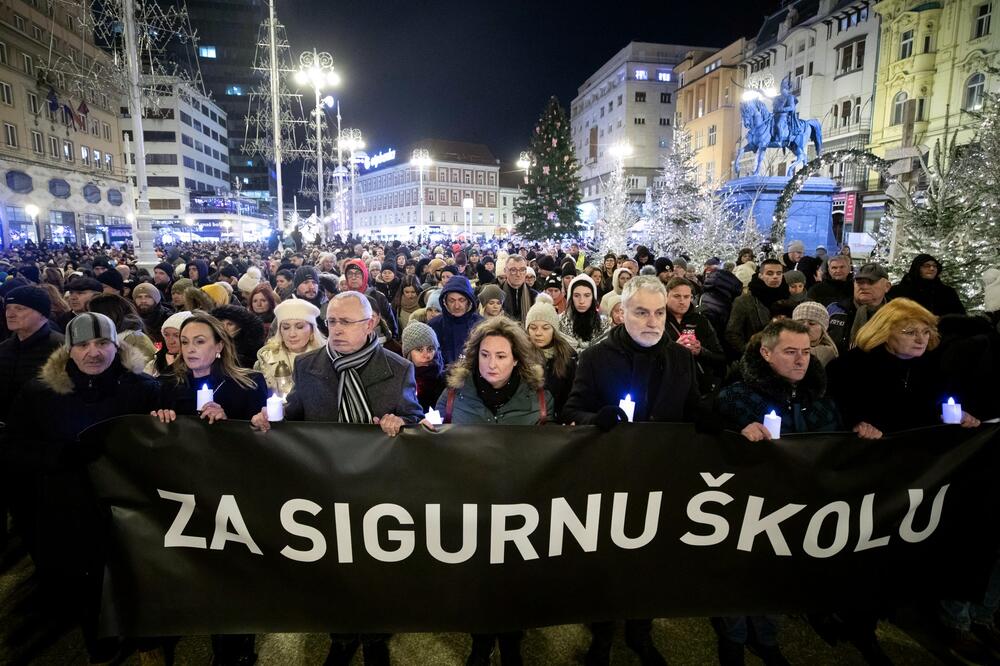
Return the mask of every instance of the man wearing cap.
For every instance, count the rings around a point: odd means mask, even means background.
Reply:
[[[72,318],[81,313],[86,312],[89,301],[94,297],[104,292],[104,285],[96,279],[85,277],[77,277],[70,281],[67,287],[70,311],[59,317],[56,322],[57,328],[64,331]]]
[[[163,344],[163,338],[160,330],[163,322],[173,313],[162,304],[162,296],[160,290],[150,283],[144,282],[136,285],[132,290],[131,297],[142,320],[146,331],[155,344]]]
[[[78,435],[89,426],[118,416],[148,414],[159,406],[160,389],[156,380],[142,373],[143,358],[130,344],[119,348],[115,324],[103,314],[83,312],[68,323],[64,344],[51,355],[36,378],[26,384],[11,408],[6,447],[7,469],[17,477],[12,508],[16,523],[24,526],[25,543],[35,565],[45,604],[61,613],[70,610],[82,626],[84,640],[92,663],[110,661],[118,645],[98,640],[97,615],[103,565],[98,541],[100,516],[94,509],[85,467],[99,452],[83,450]],[[33,526],[44,526],[44,533],[35,530]]]
[[[294,286],[294,298],[304,300],[309,302],[320,310],[320,318],[325,318],[325,313],[327,300],[324,293],[320,290],[318,270],[314,266],[304,265],[296,269],[293,280]]]
[[[566,311],[567,303],[565,296],[564,286],[562,280],[554,275],[550,275],[543,284],[543,292],[551,298],[553,307],[556,309],[557,314],[561,315]]]
[[[102,292],[122,296],[125,288],[123,276],[116,270],[109,270],[102,273],[96,279],[102,284]]]
[[[93,276],[98,277],[112,268],[112,265],[109,257],[102,255],[95,258],[92,263]]]
[[[867,263],[854,276],[853,299],[832,303],[827,309],[830,315],[829,327],[828,331],[838,350],[839,354],[843,355],[852,348],[857,333],[886,301],[886,295],[891,285],[886,270],[877,263]]]
[[[381,319],[385,322],[388,327],[391,337],[398,340],[399,332],[397,319],[387,298],[380,291],[369,285],[369,275],[368,270],[363,261],[356,259],[351,259],[345,262],[344,269],[345,281],[347,290],[358,291],[374,298],[378,304],[378,308]]]
[[[539,257],[536,263],[537,269],[537,278],[542,281],[546,280],[549,276],[555,272],[556,268],[555,259],[547,254]]]
[[[800,240],[794,240],[789,244],[787,253],[783,255],[782,260],[785,271],[796,270],[801,271],[806,277],[806,290],[815,285],[817,271],[819,267],[819,262],[813,257],[805,255],[805,244]]]

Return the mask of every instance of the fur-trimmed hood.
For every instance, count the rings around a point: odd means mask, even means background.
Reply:
[[[53,352],[40,371],[38,377],[43,384],[55,393],[61,395],[70,395],[74,389],[74,384],[66,368],[67,363],[70,359],[69,349],[63,346]],[[119,348],[117,360],[126,371],[137,375],[143,374],[146,363],[146,359],[140,350],[129,344],[121,344]]]
[[[785,403],[790,401],[792,386],[772,370],[760,353],[760,339],[755,337],[748,345],[738,365],[739,374],[748,387],[772,400]],[[818,358],[811,357],[806,374],[795,388],[797,395],[810,401],[815,401],[823,397],[826,391],[826,372]]]

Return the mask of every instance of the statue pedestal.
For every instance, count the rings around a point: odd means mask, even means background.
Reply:
[[[832,231],[833,194],[839,189],[831,179],[815,177],[809,179],[794,197],[786,218],[786,230],[784,236],[785,249],[791,240],[800,240],[805,243],[807,255],[814,255],[816,246],[823,245],[829,250],[836,247],[837,243]],[[720,194],[727,195],[744,220],[753,219],[765,238],[769,237],[773,221],[774,212],[777,202],[790,179],[786,177],[755,177],[751,176],[727,181],[720,189]]]

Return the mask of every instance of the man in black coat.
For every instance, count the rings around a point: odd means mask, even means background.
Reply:
[[[797,270],[803,273],[806,277],[806,289],[811,288],[816,282],[816,274],[821,263],[815,258],[805,254],[805,246],[803,242],[799,240],[793,240],[789,245],[787,253],[783,255],[782,260],[785,271]]]
[[[699,398],[696,366],[691,352],[672,342],[665,332],[668,311],[666,289],[656,276],[639,276],[628,282],[622,291],[624,324],[613,328],[606,338],[581,353],[573,386],[561,420],[578,424],[591,424],[607,430],[619,422],[628,420],[618,403],[629,393],[635,401],[633,421],[694,422]],[[643,664],[666,664],[650,638],[651,619],[633,619],[626,621],[626,644],[639,655]],[[591,624],[593,639],[586,658],[586,664],[609,664],[614,628],[612,621]]]
[[[673,278],[666,284],[668,313],[665,331],[670,340],[689,350],[694,357],[696,366],[700,392],[704,395],[713,392],[724,374],[726,363],[725,353],[712,325],[706,317],[695,310],[692,303],[693,287],[690,281],[685,278]]]
[[[814,284],[808,291],[807,299],[818,302],[826,307],[833,303],[850,299],[853,295],[853,277],[851,273],[852,267],[849,257],[842,255],[834,255],[827,259],[823,280]]]

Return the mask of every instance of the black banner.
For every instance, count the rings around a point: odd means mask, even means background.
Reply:
[[[106,443],[106,454],[90,468],[96,491],[111,508],[110,549],[103,604],[104,629],[120,635],[292,632],[492,631],[603,619],[821,610],[879,604],[913,598],[973,598],[981,595],[987,570],[997,556],[1000,486],[996,482],[1000,429],[992,425],[968,431],[951,425],[914,431],[870,443],[849,434],[791,436],[774,443],[750,443],[734,433],[702,435],[686,424],[625,424],[606,434],[589,427],[445,427],[436,433],[413,427],[391,440],[374,427],[313,423],[279,423],[269,434],[253,433],[245,422],[207,423],[188,417],[166,426],[146,417],[126,417],[95,426],[85,436]]]

